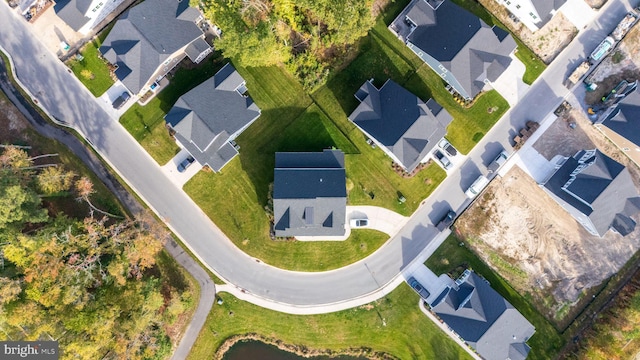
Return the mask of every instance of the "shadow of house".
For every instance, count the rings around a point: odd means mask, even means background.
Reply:
[[[197,9],[190,7],[188,2],[171,0],[146,0],[125,12],[115,25],[99,49],[104,58],[116,67],[115,75],[127,88],[133,94],[144,93],[151,89],[151,85],[163,77],[183,59],[188,56],[193,63],[198,63],[212,51],[211,47],[204,41],[204,34],[197,24],[204,18]]]
[[[467,100],[471,100],[484,89],[485,85],[497,80],[511,63],[510,55],[518,45],[508,32],[496,26],[491,27],[476,16],[448,0],[413,0],[395,20],[389,25],[389,29],[438,74],[450,86],[451,90]]]
[[[508,359],[515,360],[526,358],[530,349],[526,342],[535,332],[533,325],[516,309],[490,286],[488,282],[471,271],[467,270],[451,285],[446,287],[443,292],[430,303],[433,312],[467,343],[478,352],[481,357],[488,360]]]
[[[125,0],[60,0],[55,1],[54,10],[59,18],[75,31],[87,36],[94,27],[98,25],[121,4]]]
[[[180,97],[172,108],[165,116],[165,120],[168,126],[175,131],[175,140],[201,164],[210,168],[218,173],[238,152],[233,140],[257,119],[260,115],[260,110],[250,97],[245,95],[247,90],[243,79],[231,64],[227,64],[212,77]]]
[[[568,157],[541,185],[543,189],[567,211],[591,234],[602,237],[610,228],[624,236],[633,231],[636,224],[632,218],[640,209],[640,198],[628,170],[624,166],[595,149],[578,151],[573,157]]]
[[[446,133],[446,128],[452,120],[452,116],[433,99],[429,99],[426,103],[390,79],[378,90],[369,79],[354,95],[361,103],[351,114],[349,118],[363,133],[371,139],[392,159],[410,173],[420,164]]]
[[[636,82],[632,85],[632,89],[614,105],[607,109],[598,119],[594,125],[617,146],[633,161],[640,166],[640,130],[640,97],[640,92]]]
[[[346,178],[344,164],[344,153],[338,150],[325,150],[321,153],[303,152],[279,152],[275,154],[274,188],[273,192],[274,220],[274,228],[277,237],[305,236],[341,236],[345,234],[346,209]]]

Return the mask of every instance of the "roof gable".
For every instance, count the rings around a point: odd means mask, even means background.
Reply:
[[[379,90],[369,81],[365,82],[357,93],[357,98],[361,99],[361,104],[350,114],[349,119],[367,134],[373,138],[395,156],[408,171],[412,171],[434,146],[436,141],[443,137],[452,118],[443,108],[431,98],[426,105],[422,100],[391,80],[388,80]],[[431,110],[437,111],[437,117]]]

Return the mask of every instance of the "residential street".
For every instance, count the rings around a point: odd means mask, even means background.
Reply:
[[[400,232],[376,252],[363,260],[341,269],[319,273],[307,273],[288,271],[272,267],[250,257],[234,246],[192,201],[186,194],[173,185],[154,161],[116,120],[111,118],[97,103],[95,99],[55,56],[46,50],[31,32],[30,25],[9,8],[5,1],[0,6],[0,44],[12,57],[18,77],[27,89],[52,116],[78,130],[120,175],[210,269],[227,281],[244,291],[244,298],[259,305],[289,312],[304,313],[334,311],[369,302],[372,296],[363,297],[389,284],[385,291],[389,291],[400,282],[397,275],[415,260],[422,262],[429,254],[424,250],[439,234],[433,225],[450,207],[459,212],[468,202],[463,192],[481,172],[487,174],[486,166],[499,151],[501,146],[511,151],[510,140],[527,120],[541,121],[570,93],[561,83],[578,63],[590,53],[631,7],[629,0],[610,0],[598,13],[599,19],[580,34],[533,85],[520,103],[505,115],[470,154],[468,159],[458,172],[450,174],[447,178],[407,223]],[[633,7],[639,0],[632,0]],[[383,291],[374,296],[381,297]]]

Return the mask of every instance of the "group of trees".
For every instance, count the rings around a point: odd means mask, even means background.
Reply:
[[[228,57],[234,58],[244,66],[265,66],[283,64],[300,79],[305,87],[312,88],[324,82],[332,64],[342,56],[357,40],[366,35],[373,25],[375,20],[371,11],[373,0],[203,0],[197,4],[203,6],[206,16],[222,29],[224,35],[214,44]]]
[[[169,354],[172,345],[162,325],[182,310],[181,297],[163,290],[160,279],[147,274],[154,269],[157,254],[162,248],[163,231],[154,227],[153,222],[109,217],[105,216],[89,201],[94,188],[89,178],[81,177],[57,164],[34,164],[42,162],[42,157],[30,158],[26,151],[13,147],[3,148],[0,158],[0,337],[11,340],[59,340],[63,358],[102,358],[125,359],[160,358]],[[90,213],[85,219],[69,218],[62,213],[52,217],[41,205],[42,198],[71,196],[89,205]]]

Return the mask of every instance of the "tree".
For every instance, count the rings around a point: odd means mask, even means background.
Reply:
[[[19,185],[12,185],[8,186],[0,186],[0,230],[6,229],[11,227],[20,231],[26,223],[41,223],[48,220],[47,211],[40,208],[41,201],[37,194],[30,188],[24,188]]]
[[[53,167],[48,167],[42,170],[36,177],[39,189],[45,194],[52,194],[64,191],[68,191],[72,187],[76,174],[71,171],[66,171],[60,166]]]

